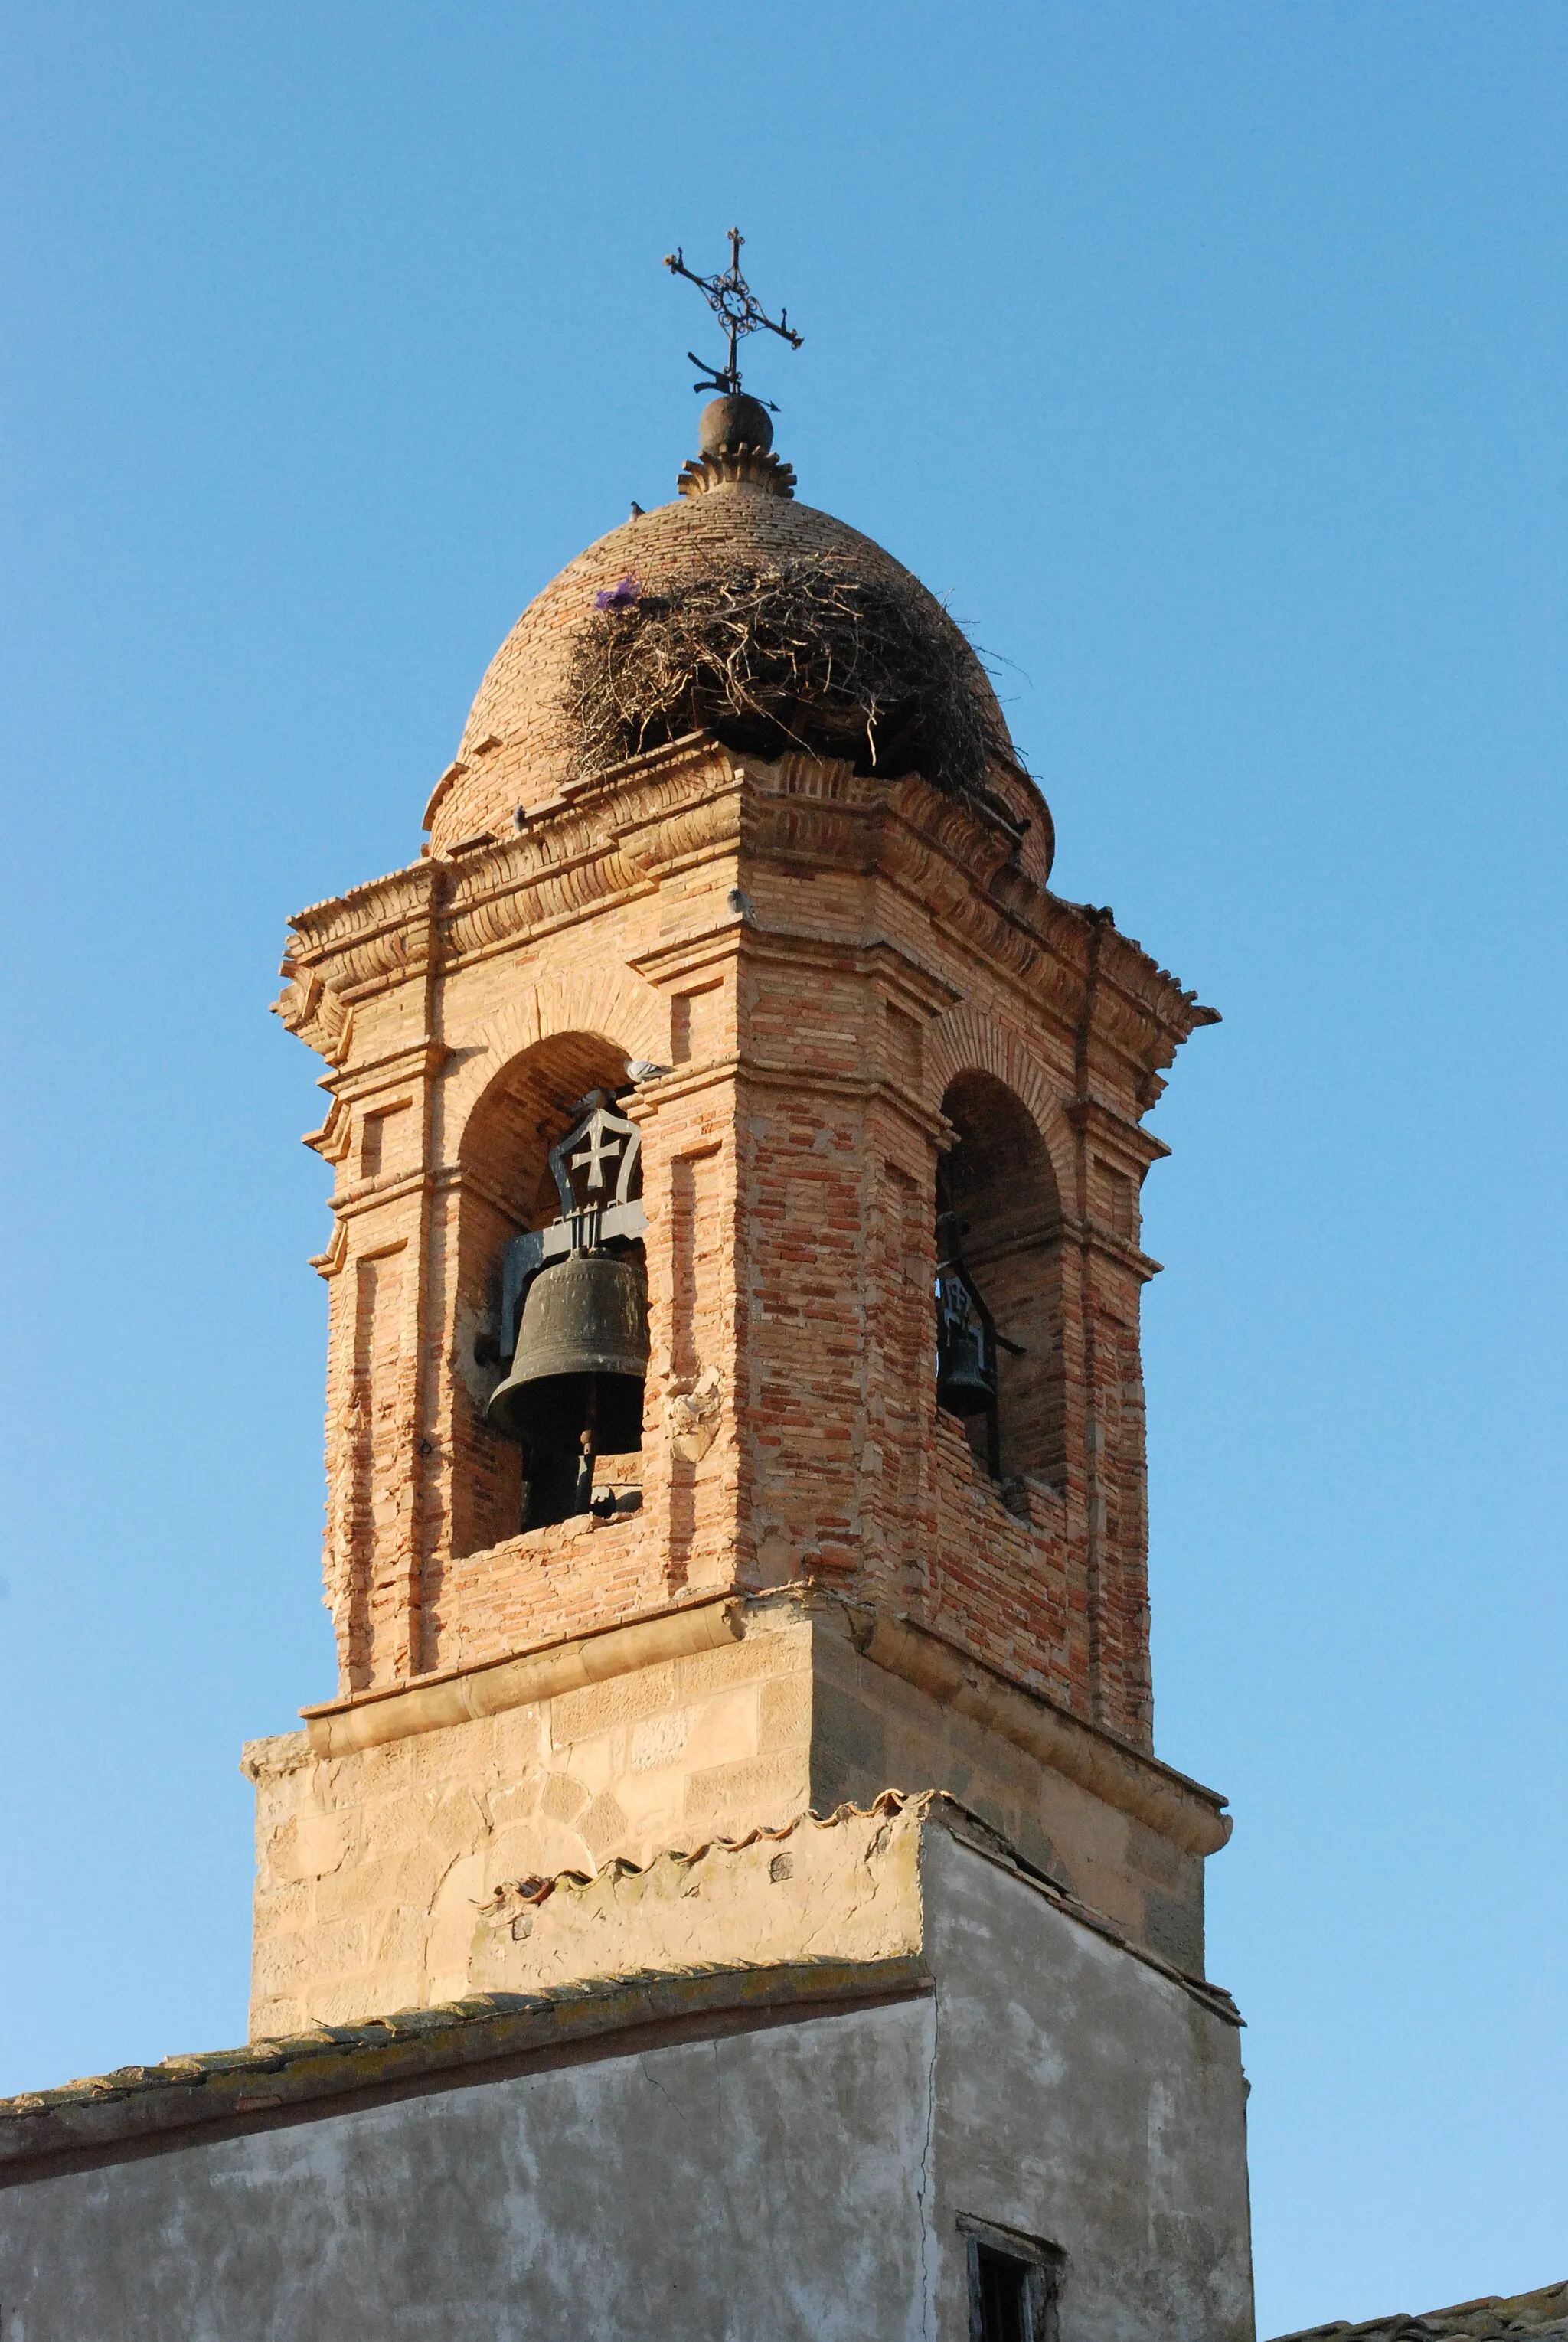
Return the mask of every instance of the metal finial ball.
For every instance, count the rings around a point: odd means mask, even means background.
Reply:
[[[699,422],[699,449],[704,455],[715,455],[724,450],[744,445],[764,452],[772,448],[774,435],[770,414],[760,401],[744,393],[718,396],[704,406]]]

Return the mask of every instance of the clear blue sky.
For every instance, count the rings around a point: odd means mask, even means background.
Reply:
[[[318,1559],[326,1174],[296,1139],[319,1116],[314,1062],[265,1013],[287,912],[406,860],[483,668],[518,609],[581,545],[671,488],[694,440],[699,303],[657,265],[677,239],[705,267],[737,218],[757,284],[807,335],[757,355],[804,495],[872,532],[942,593],[998,661],[1014,726],[1056,811],[1061,890],[1102,904],[1226,1017],[1183,1051],[1153,1125],[1175,1151],[1147,1186],[1147,1244],[1168,1266],[1147,1306],[1159,1746],[1234,1800],[1235,1841],[1211,1867],[1212,1967],[1246,2009],[1261,2332],[1536,2285],[1568,2272],[1564,2137],[1563,966],[1566,11],[1532,0],[863,5],[14,5],[3,26],[5,756],[9,807],[5,1288],[4,2088],[243,2037],[251,1847],[238,1746],[332,1685]]]

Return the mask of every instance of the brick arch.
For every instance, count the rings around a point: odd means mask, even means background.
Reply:
[[[553,972],[522,991],[478,1030],[447,1086],[444,1118],[449,1149],[457,1144],[472,1109],[499,1071],[527,1050],[555,1035],[577,1032],[600,1036],[633,1056],[665,1063],[669,1053],[669,1011],[664,995],[627,969],[610,966],[591,973]]]
[[[1020,1032],[963,1004],[936,1019],[926,1030],[924,1055],[927,1105],[937,1112],[952,1082],[962,1074],[974,1071],[991,1075],[1016,1095],[1039,1131],[1063,1197],[1073,1193],[1073,1134],[1063,1100],[1050,1087],[1038,1061]]]
[[[1058,1480],[1067,1456],[1067,1398],[1062,1209],[1071,1188],[1075,1135],[1047,1073],[1022,1030],[962,1004],[927,1027],[924,1058],[928,1103],[938,1110],[948,1098],[957,1146],[938,1174],[936,1204],[944,1200],[958,1212],[965,1271],[1001,1333],[1020,1346],[994,1355],[992,1403],[984,1413],[968,1415],[964,1426],[976,1464],[1003,1480],[1031,1474]]]

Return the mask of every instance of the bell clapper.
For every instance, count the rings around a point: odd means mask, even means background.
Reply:
[[[598,1376],[594,1375],[588,1381],[585,1401],[585,1421],[580,1435],[581,1461],[578,1467],[574,1509],[579,1514],[591,1513],[593,1505],[593,1484],[596,1453],[596,1431],[598,1406]]]

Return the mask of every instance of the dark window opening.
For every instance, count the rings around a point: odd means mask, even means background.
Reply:
[[[1066,1458],[1062,1336],[1062,1208],[1053,1167],[1040,1132],[1019,1096],[989,1075],[970,1071],[951,1084],[942,1104],[957,1142],[937,1166],[936,1211],[937,1397],[939,1407],[963,1420],[976,1463],[1005,1484],[1028,1474],[1056,1478]]]
[[[976,2284],[981,2342],[1034,2342],[1026,2293],[1031,2272],[1028,2265],[987,2247],[976,2247]]]
[[[501,1358],[508,1372],[487,1399],[490,1427],[524,1449],[523,1528],[550,1526],[589,1512],[610,1518],[618,1506],[613,1489],[594,1496],[594,1471],[601,1454],[622,1456],[640,1448],[648,1340],[639,1129],[617,1110],[615,1091],[598,1086],[575,1102],[573,1122],[546,1155],[560,1211],[544,1228],[511,1238],[502,1252]]]
[[[959,2226],[966,2239],[970,2342],[1055,2342],[1057,2329],[1055,2311],[1064,2258],[1059,2249],[1042,2241],[963,2217]]]
[[[614,1104],[625,1086],[626,1055],[598,1035],[554,1034],[508,1062],[476,1101],[463,1132],[453,1365],[464,1396],[453,1408],[452,1552],[465,1555],[584,1510],[604,1520],[636,1510],[641,1501],[642,1389],[647,1337],[639,1179],[621,1179],[629,1128]],[[531,1315],[523,1374],[516,1356],[525,1310]],[[550,1158],[570,1136],[573,1162],[554,1166]],[[497,1390],[512,1382],[512,1402],[495,1406]]]

